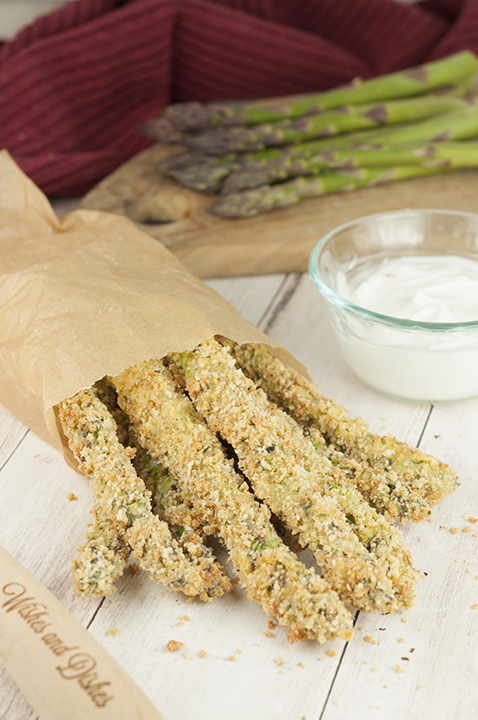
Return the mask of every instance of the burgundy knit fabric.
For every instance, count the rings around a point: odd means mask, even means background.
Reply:
[[[171,101],[253,98],[324,90],[360,76],[365,78],[409,67],[468,48],[478,53],[478,0],[427,0],[415,6],[384,0],[74,0],[22,30],[12,41],[0,44],[0,148],[7,148],[22,169],[48,194],[65,196],[84,193],[111,171],[151,143],[138,128],[146,120],[157,115]]]

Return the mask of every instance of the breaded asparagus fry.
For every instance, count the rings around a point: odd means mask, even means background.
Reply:
[[[142,481],[138,477],[131,463],[132,451],[124,448],[118,441],[114,419],[92,390],[84,390],[59,404],[58,413],[63,430],[81,471],[90,478],[96,508],[97,516],[108,518],[113,524],[113,530],[120,534],[131,548],[141,567],[148,570],[152,579],[173,590],[182,590],[186,595],[197,596],[208,602],[224,591],[214,576],[211,582],[209,575],[209,564],[204,557],[186,559],[176,540],[172,537],[167,524],[152,514],[149,496]]]
[[[181,495],[177,482],[170,472],[157,460],[151,457],[140,444],[135,434],[128,416],[118,405],[116,391],[111,383],[105,378],[95,384],[96,393],[114,417],[122,444],[134,448],[135,452],[132,463],[139,476],[144,482],[147,489],[151,494],[152,510],[162,520],[168,523],[186,558],[191,557],[194,564],[200,556],[204,558],[208,564],[208,583],[228,593],[233,587],[225,571],[206,543],[199,519],[193,509],[185,503]]]
[[[95,506],[92,511],[93,521],[87,528],[87,543],[80,548],[78,558],[74,561],[71,576],[72,586],[76,596],[87,596],[94,597],[110,595],[115,589],[114,582],[121,576],[128,561],[129,553],[129,548],[112,521],[103,517],[99,507]]]
[[[314,404],[316,389],[295,370],[287,366],[264,345],[241,345],[226,343],[238,364],[248,377],[252,378],[273,402],[282,407],[303,427],[304,434],[309,435],[317,451],[329,457],[334,465],[338,466],[344,473],[349,481],[353,483],[370,504],[390,519],[420,521],[430,513],[430,507],[424,498],[399,477],[392,468],[373,467],[354,456],[348,457],[342,450],[326,442],[316,423],[310,421],[307,409]]]
[[[177,478],[184,497],[200,515],[206,532],[217,533],[228,550],[241,584],[247,592],[249,599],[256,601],[283,626],[288,628],[289,641],[314,637],[319,643],[336,638],[349,639],[352,631],[351,615],[328,583],[312,570],[307,569],[280,539],[269,520],[270,512],[267,506],[258,503],[243,480],[234,470],[216,436],[209,431],[203,419],[194,409],[190,401],[178,388],[171,374],[161,361],[147,361],[124,372],[114,379],[120,405],[129,414],[140,443]]]
[[[322,396],[315,386],[294,370],[286,366],[265,347],[248,345],[237,349],[234,353],[242,367],[256,380],[274,402],[281,406],[304,427],[319,429],[328,443],[333,443],[338,451],[360,463],[367,463],[372,472],[370,480],[373,484],[373,501],[386,506],[389,513],[404,519],[421,520],[425,510],[418,499],[422,498],[429,507],[457,488],[459,483],[456,473],[444,463],[388,435],[383,436],[372,434],[362,419],[351,419],[347,411],[336,402]],[[367,475],[363,478],[356,478],[358,487],[366,492]],[[389,500],[396,501],[395,508],[387,500],[387,491],[379,477],[384,477],[385,483],[390,489]],[[369,493],[371,500],[372,488]]]
[[[365,502],[357,489],[348,483],[327,458],[319,455],[296,423],[277,408],[272,408],[265,394],[237,368],[230,353],[213,338],[192,350],[173,356],[173,361],[183,373],[188,391],[197,409],[205,418],[211,430],[219,433],[235,449],[241,469],[252,484],[256,493],[300,540],[301,545],[308,546],[316,556],[324,575],[344,600],[365,611],[377,610],[389,612],[412,603],[417,576],[412,566],[410,554],[397,530]]]

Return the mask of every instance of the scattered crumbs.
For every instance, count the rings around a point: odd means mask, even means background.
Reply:
[[[364,641],[371,644],[380,644],[380,640],[376,639],[369,635],[367,635],[364,637]]]
[[[302,662],[298,662],[297,665],[302,668],[304,668],[305,667]]]
[[[405,667],[401,665],[397,664],[396,664],[394,668],[397,673],[402,673],[405,671]]]
[[[470,575],[473,574],[470,568],[467,568],[466,573]]]
[[[271,631],[269,630],[264,633],[266,637],[275,637],[275,634]]]
[[[236,649],[236,654],[242,654],[240,649]]]
[[[387,629],[385,628],[379,628],[379,631],[384,631]]]
[[[204,659],[207,655],[206,651],[202,650],[199,653],[200,658]]]
[[[376,671],[377,673],[377,669],[376,667],[372,667],[371,670],[371,672],[375,673]]]
[[[107,632],[107,635],[110,636],[114,636],[118,634],[118,628],[113,628]]]
[[[365,626],[363,625],[358,629],[361,631],[365,630]]]
[[[469,523],[476,524],[478,521],[478,519],[474,517],[470,516],[468,518]]]
[[[190,604],[194,602],[194,598],[192,597],[188,597],[187,599],[186,597],[185,604]]]
[[[405,617],[401,618],[401,622],[404,623],[408,622],[407,621],[407,619],[408,618]]]
[[[478,603],[476,603],[472,605],[471,608],[473,610],[474,610],[478,609]]]
[[[238,584],[239,584],[239,580],[238,578],[234,578],[230,580],[231,584],[234,586]]]
[[[208,632],[211,633],[215,631],[213,629],[209,629]]]
[[[185,653],[184,651],[183,656],[186,659],[190,659],[190,657],[188,653],[186,651]]]
[[[117,602],[117,598],[113,597],[109,600],[109,604],[115,604]]]
[[[405,656],[403,657],[401,657],[402,662],[403,661],[407,661],[408,663],[409,659],[409,658]]]
[[[458,528],[454,527],[451,527],[449,530],[449,532],[453,534],[457,534],[459,532]]]
[[[468,526],[464,526],[466,527],[463,527],[462,532],[465,533],[469,533],[471,530],[472,529]]]
[[[78,499],[76,495],[72,492],[67,495],[68,502],[69,501],[76,501]]]
[[[384,688],[382,689],[388,689],[388,686],[386,685],[381,686]]]
[[[132,564],[128,566],[127,571],[130,575],[136,575],[140,573],[140,569],[138,565],[134,564]]]
[[[281,670],[280,669],[279,674],[283,674],[283,670]]]
[[[435,522],[434,521],[432,517],[430,515],[428,518],[428,522],[431,523]]]
[[[275,628],[275,624],[273,620],[269,620],[268,623],[268,627],[271,631],[272,630]]]
[[[365,660],[364,663],[366,665],[370,664],[370,661],[369,660]]]
[[[455,559],[454,557],[454,562],[457,563],[461,563],[463,559],[462,557],[456,557]]]
[[[281,657],[279,657],[278,659],[277,657],[276,663],[280,665],[284,665],[285,663],[285,659]]]
[[[331,648],[329,648],[327,652],[327,654],[331,657],[335,657],[336,655],[335,651]]]
[[[410,648],[409,652],[412,653],[415,651],[415,648]]]
[[[167,642],[166,648],[168,652],[176,652],[183,648],[184,647],[184,643],[175,640],[171,640]]]
[[[226,658],[228,659],[226,660],[231,662],[236,660],[236,656],[234,655],[230,655]]]
[[[441,530],[445,530],[449,529],[445,526],[441,525],[440,527],[439,525],[439,529]]]
[[[187,615],[183,615],[179,617],[180,622],[186,622],[191,621],[191,618]]]
[[[416,686],[416,690],[418,690],[422,688],[422,685],[421,684]]]
[[[339,697],[333,700],[333,704],[337,707],[341,707],[343,703],[343,702],[342,698]]]
[[[402,637],[400,637],[399,639],[398,637],[398,642],[400,643],[404,643],[405,641],[406,640]]]

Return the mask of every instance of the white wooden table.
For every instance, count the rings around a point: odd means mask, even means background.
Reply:
[[[343,362],[326,317],[323,304],[307,275],[266,276],[215,280],[208,283],[247,318],[277,340],[305,364],[319,389],[368,421],[374,431],[389,432],[454,466],[461,478],[461,488],[434,508],[433,521],[403,528],[417,566],[423,574],[414,607],[405,614],[357,616],[353,640],[320,645],[312,641],[290,645],[282,628],[269,629],[268,619],[257,605],[249,602],[237,585],[234,593],[207,605],[171,594],[153,583],[146,574],[126,574],[118,584],[118,592],[104,600],[75,599],[68,580],[71,564],[84,537],[91,500],[87,481],[67,467],[59,453],[43,442],[0,405],[0,542],[58,597],[145,691],[167,720],[411,720],[459,720],[478,717],[478,526],[467,518],[478,518],[478,400],[438,406],[401,403],[380,396],[356,380]],[[29,720],[36,717],[6,673],[0,675],[0,720]],[[185,643],[181,651],[172,653],[165,649],[169,639]],[[71,492],[78,500],[68,501]]]

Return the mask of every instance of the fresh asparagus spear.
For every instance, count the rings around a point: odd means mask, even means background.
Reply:
[[[203,419],[194,409],[189,399],[179,389],[172,375],[162,362],[150,360],[128,369],[114,379],[120,404],[130,417],[141,444],[178,478],[184,496],[200,515],[206,531],[217,533],[228,550],[241,584],[247,592],[249,599],[257,601],[267,613],[275,617],[280,625],[287,627],[289,641],[313,638],[321,642],[336,638],[350,639],[352,631],[352,620],[349,612],[328,583],[311,569],[307,569],[281,540],[269,520],[270,513],[267,507],[258,503],[242,478],[235,472],[215,434],[209,431]],[[339,577],[340,567],[334,571]],[[347,572],[354,573],[353,567]]]
[[[313,551],[326,579],[345,561],[345,566],[352,565],[359,581],[352,586],[349,580],[344,584],[334,577],[334,586],[345,601],[365,610],[377,609],[386,613],[411,604],[417,577],[411,563],[411,558],[398,530],[375,511],[327,458],[318,454],[293,420],[279,409],[271,406],[263,392],[237,368],[231,355],[216,339],[209,339],[190,351],[172,356],[173,363],[183,375],[188,393],[212,432],[216,432],[234,448],[240,467],[253,486],[255,492],[299,539],[300,543]],[[331,522],[335,529],[333,542],[328,535],[331,525],[324,534],[323,521]],[[356,539],[355,544],[347,531],[347,525]]]
[[[278,121],[274,123],[265,123],[248,128],[238,127],[212,129],[186,139],[186,145],[192,149],[211,155],[223,155],[234,152],[254,152],[270,147],[302,142],[314,138],[329,137],[346,132],[354,131],[407,122],[414,122],[468,107],[466,99],[449,95],[440,96],[430,95],[423,97],[360,105],[351,105],[343,106],[331,112]]]
[[[278,99],[277,105],[266,103],[263,107],[257,106],[257,102],[236,107],[218,103],[184,103],[172,104],[165,109],[163,116],[179,130],[188,131],[223,125],[252,125],[326,111],[348,104],[367,103],[420,95],[436,88],[461,81],[474,75],[478,67],[478,62],[474,53],[466,50],[442,59],[397,72],[388,74],[365,80],[356,79],[347,85],[322,92],[295,101],[285,102]]]
[[[221,217],[232,218],[250,218],[265,212],[290,207],[306,199],[314,198],[337,192],[350,191],[359,188],[373,186],[397,180],[449,171],[448,167],[428,168],[410,165],[390,167],[361,168],[332,172],[313,177],[300,177],[286,182],[273,185],[264,185],[252,190],[236,192],[221,196],[207,211]]]
[[[452,168],[478,167],[478,141],[454,141],[450,142],[424,144],[420,143],[384,147],[380,149],[373,148],[364,150],[353,149],[347,150],[327,149],[309,157],[296,157],[286,152],[279,158],[257,163],[257,168],[250,164],[251,169],[247,170],[247,165],[238,165],[235,170],[231,167],[227,177],[224,172],[223,184],[216,187],[224,194],[250,189],[300,176],[317,175],[325,170],[347,168],[410,165],[415,165],[427,168],[445,167]]]

